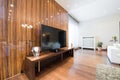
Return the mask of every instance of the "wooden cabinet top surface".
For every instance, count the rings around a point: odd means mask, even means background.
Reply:
[[[59,49],[62,51],[58,52],[46,52],[40,53],[40,56],[36,57],[32,56],[28,57],[26,57],[27,59],[33,62],[44,59],[54,56],[58,55],[68,50],[71,50],[73,48],[68,48],[67,47]]]
[[[48,52],[44,53],[40,53],[40,56],[36,57],[32,56],[26,58],[29,59],[31,61],[35,61],[39,60],[53,56],[59,54],[57,53],[51,52]]]

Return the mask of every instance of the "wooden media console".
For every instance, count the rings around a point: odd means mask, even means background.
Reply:
[[[73,57],[74,56],[73,52],[74,54],[74,49],[72,48],[62,48],[62,50],[61,48],[59,52],[46,52],[40,53],[40,56],[39,57],[29,56],[31,57],[26,57],[25,62],[25,70],[24,71],[27,77],[31,80],[35,80],[35,78],[38,72],[39,74],[43,69],[44,68],[47,66],[52,65],[50,64],[54,64],[54,62],[60,62],[65,60],[63,59],[66,59],[68,57]]]

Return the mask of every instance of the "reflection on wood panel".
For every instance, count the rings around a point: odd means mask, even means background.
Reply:
[[[40,46],[40,32],[41,24],[48,25],[57,28],[62,29],[67,31],[68,30],[67,25],[68,27],[68,21],[67,12],[59,5],[54,1],[56,0],[0,0],[0,80],[13,76],[21,72],[21,71],[24,67],[24,60],[27,55],[29,55],[29,51],[30,52],[32,47],[35,46]]]

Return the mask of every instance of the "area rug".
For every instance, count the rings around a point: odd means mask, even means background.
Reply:
[[[112,67],[107,65],[101,64],[100,63],[97,67],[96,72],[96,80],[120,80],[120,68]]]

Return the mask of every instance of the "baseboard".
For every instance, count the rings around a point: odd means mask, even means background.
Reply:
[[[89,50],[95,50],[92,48],[84,48],[82,49]]]
[[[107,49],[102,49],[102,51],[107,51]]]
[[[73,50],[78,50],[82,48],[80,47],[78,47]]]
[[[92,48],[83,48],[83,49],[87,50],[95,50]],[[102,51],[107,51],[107,49],[102,49]],[[80,49],[82,49],[82,48],[80,46]],[[96,49],[97,51],[97,48]]]

